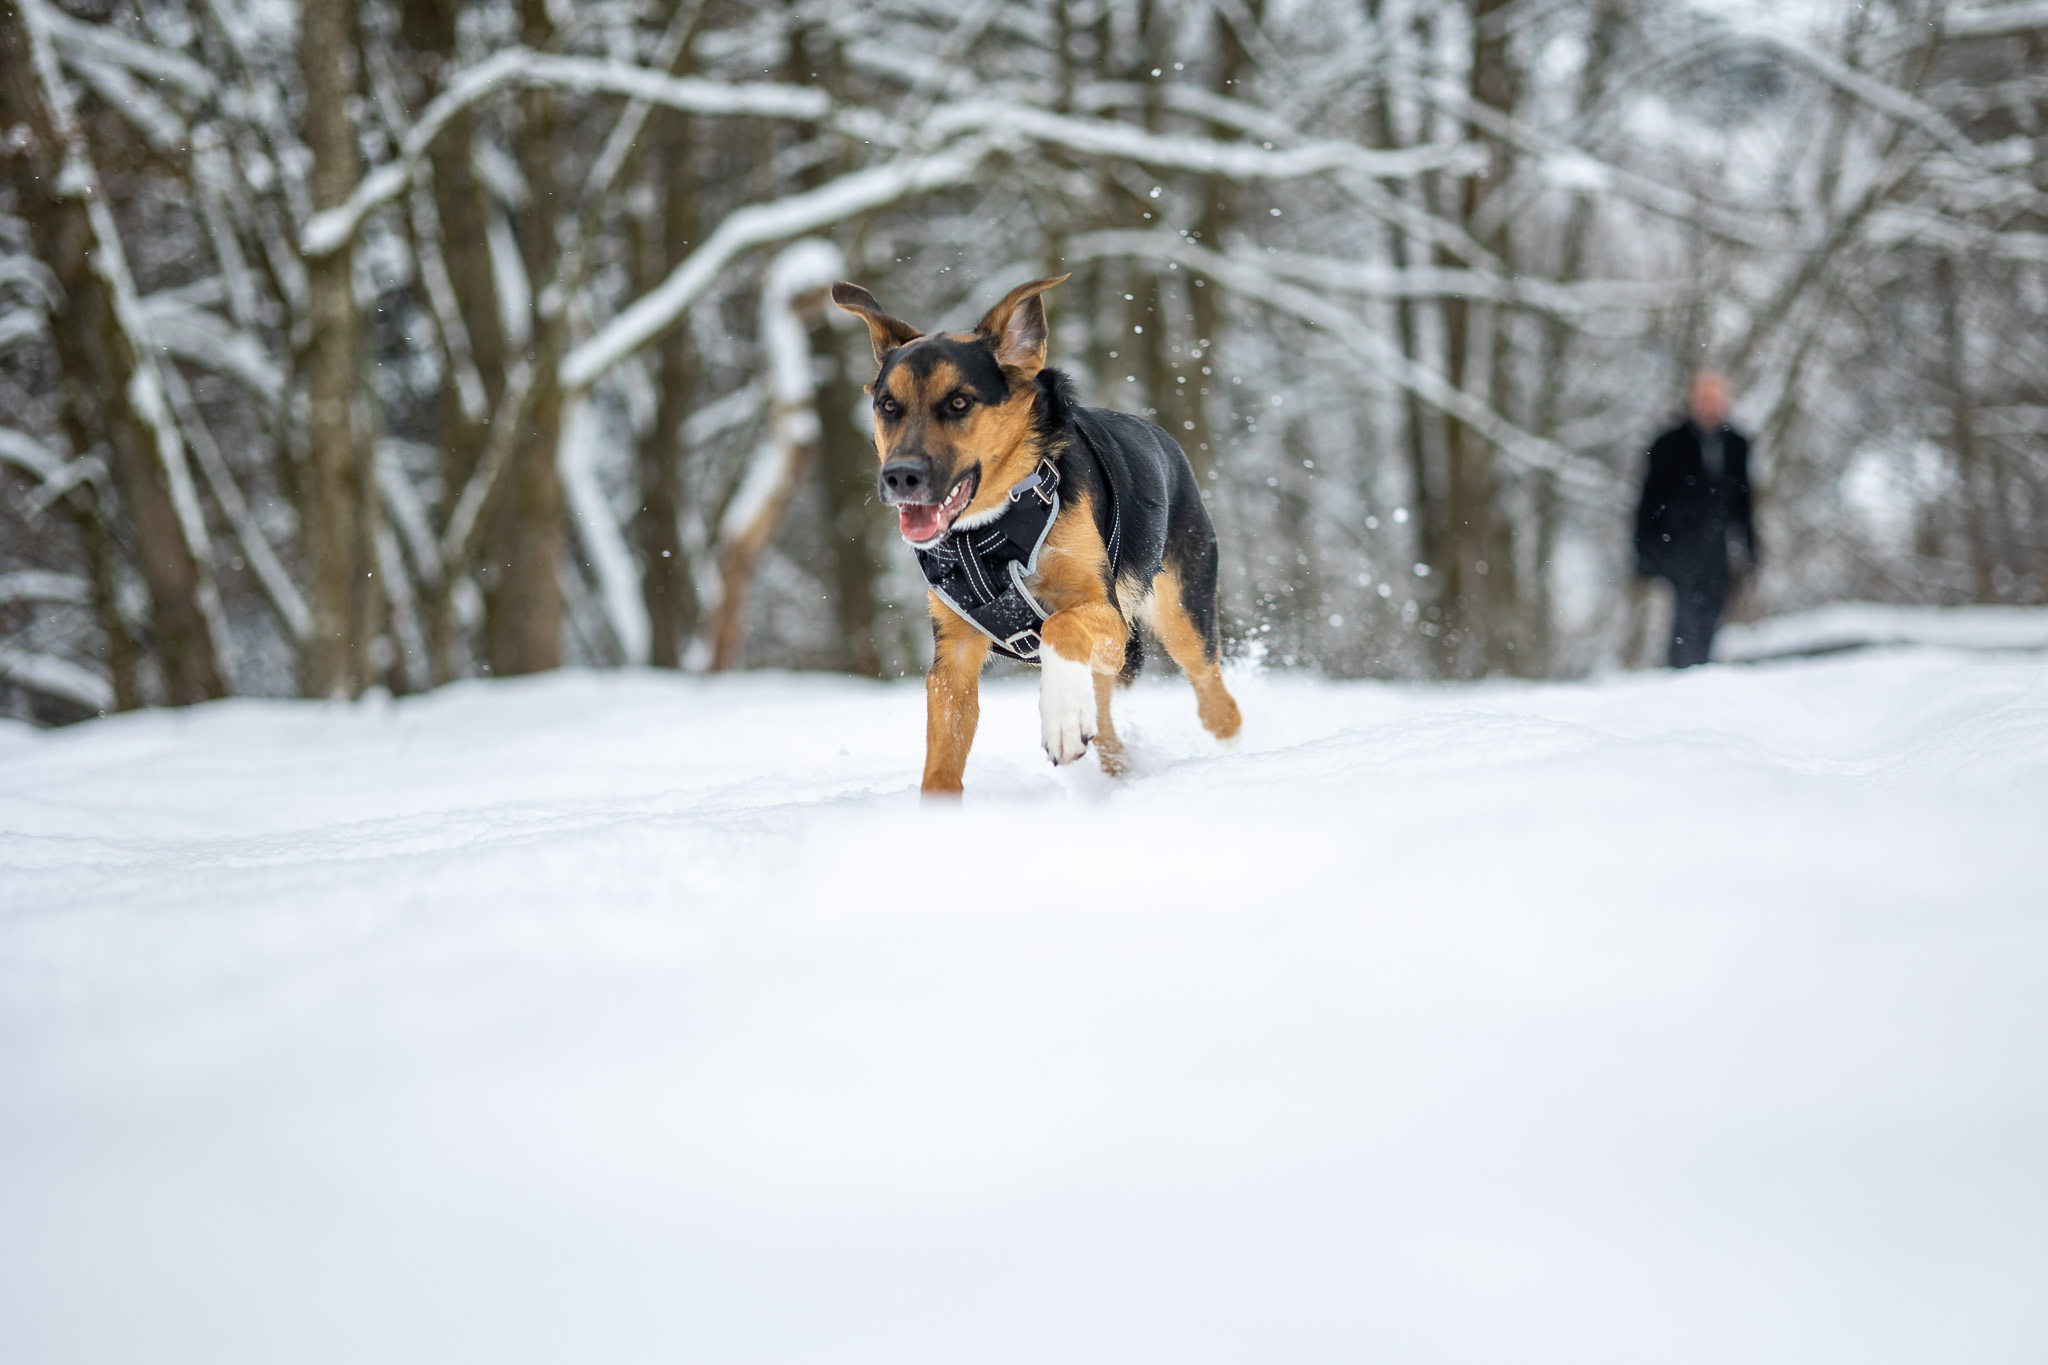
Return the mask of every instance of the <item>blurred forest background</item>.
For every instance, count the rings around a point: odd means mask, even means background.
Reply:
[[[1072,270],[1050,297],[1054,354],[1091,401],[1152,415],[1181,439],[1211,496],[1231,651],[1350,677],[1570,676],[1643,658],[1645,598],[1630,580],[1626,525],[1643,450],[1702,363],[1727,369],[1757,447],[1763,569],[1744,596],[1751,613],[1842,597],[1935,603],[2048,600],[2048,4],[1875,0],[785,0],[0,0],[0,712],[45,723],[232,694],[332,696],[576,665],[916,671],[929,649],[921,580],[873,496],[865,333],[822,301],[833,278],[854,278],[919,326],[963,326],[1016,281]]]

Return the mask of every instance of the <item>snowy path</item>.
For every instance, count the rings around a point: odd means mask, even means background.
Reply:
[[[920,808],[921,691],[820,679],[560,676],[356,709],[240,702],[45,733],[0,728],[0,1359],[9,1362],[1501,1362],[2036,1362],[2048,1345],[2048,659],[1905,651],[1572,686],[1433,688],[1240,678],[1246,745],[1217,753],[1177,681],[1143,685],[1122,706],[1139,771],[1127,784],[1044,766],[1028,687],[992,685],[962,810]],[[973,875],[983,858],[1021,869],[994,884]]]

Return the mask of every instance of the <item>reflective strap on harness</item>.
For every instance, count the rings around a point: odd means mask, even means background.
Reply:
[[[1041,651],[1043,642],[1039,632],[1033,628],[1027,628],[998,643],[1006,650],[1024,660],[1035,660]]]

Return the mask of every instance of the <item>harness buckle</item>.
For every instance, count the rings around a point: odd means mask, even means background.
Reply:
[[[1021,658],[1028,659],[1034,658],[1041,652],[1043,641],[1036,628],[1027,628],[1017,632],[1002,642],[1003,647]]]
[[[1013,504],[1019,501],[1027,490],[1032,492],[1045,504],[1050,506],[1055,499],[1058,482],[1058,471],[1049,460],[1042,460],[1033,474],[1013,487],[1008,496],[1009,501]]]
[[[1056,497],[1059,478],[1057,469],[1050,460],[1043,460],[1037,472],[1038,480],[1033,489],[1034,494],[1049,507]]]

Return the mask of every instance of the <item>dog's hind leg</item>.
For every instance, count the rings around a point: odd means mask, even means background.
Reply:
[[[990,648],[990,641],[932,595],[929,607],[934,625],[934,659],[927,673],[927,756],[921,789],[927,797],[960,795],[964,769],[978,725],[978,682]]]
[[[1191,605],[1177,568],[1170,563],[1155,578],[1147,606],[1147,624],[1192,683],[1202,724],[1220,741],[1235,738],[1241,726],[1241,711],[1222,681],[1220,665],[1220,634],[1216,619],[1213,574],[1205,587],[1193,587],[1198,599]]]
[[[1111,710],[1111,695],[1118,678],[1114,675],[1098,672],[1093,677],[1097,717],[1095,745],[1102,770],[1112,778],[1124,775],[1123,747],[1113,725]]]

